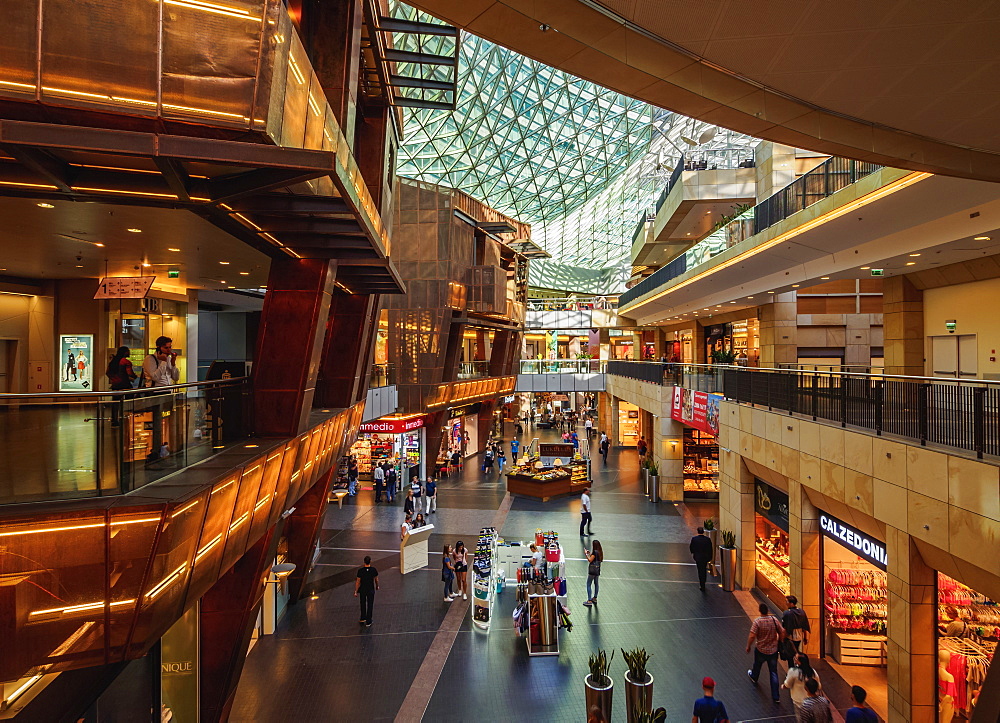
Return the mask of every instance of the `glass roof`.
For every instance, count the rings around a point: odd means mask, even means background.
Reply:
[[[558,266],[594,269],[628,266],[633,233],[646,209],[652,206],[683,151],[751,147],[757,140],[665,111],[555,69],[470,34],[461,33],[457,103],[454,111],[413,108],[403,109],[404,126],[397,170],[398,175],[460,189],[506,214],[532,225],[532,240],[552,254],[552,261],[532,261],[532,269],[546,268],[547,286],[558,276]],[[444,38],[396,36],[399,49],[447,53]],[[400,3],[393,4],[392,15],[430,21],[428,16]],[[579,273],[567,271],[567,283],[579,278]],[[607,278],[625,278],[619,273]]]

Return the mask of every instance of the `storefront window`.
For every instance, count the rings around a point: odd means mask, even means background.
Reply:
[[[761,480],[755,478],[755,510],[756,586],[779,608],[785,608],[785,597],[791,594],[790,579],[788,496],[785,492],[772,487]]]
[[[719,454],[717,438],[707,432],[685,426],[683,433],[683,448],[684,462],[683,471],[684,497],[694,499],[717,499],[719,495]]]
[[[619,402],[619,436],[618,445],[629,447],[634,447],[638,440],[640,432],[640,416],[638,407],[626,402]]]
[[[956,723],[970,720],[973,713],[1000,636],[1000,609],[995,601],[943,573],[938,573],[937,593],[938,601],[938,671],[939,723]]]

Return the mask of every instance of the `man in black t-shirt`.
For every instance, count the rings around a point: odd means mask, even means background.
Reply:
[[[355,597],[360,597],[360,623],[370,627],[372,623],[372,616],[375,593],[379,588],[377,569],[371,565],[371,556],[365,556],[363,567],[358,569],[356,577]]]

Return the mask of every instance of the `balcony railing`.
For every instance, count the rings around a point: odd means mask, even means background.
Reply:
[[[925,445],[932,444],[974,452],[978,456],[1000,456],[1000,382],[974,379],[948,379],[878,374],[812,371],[792,369],[750,369],[727,365],[684,365],[653,362],[613,361],[608,363],[608,373],[664,385],[676,385],[702,391],[719,393],[732,401],[766,407],[869,431],[877,435],[888,434]]]
[[[207,458],[249,436],[251,428],[248,379],[242,378],[121,392],[97,392],[74,394],[0,394],[0,458],[4,461],[0,481],[0,504],[121,494],[139,488]]]
[[[388,363],[372,364],[369,382],[369,388],[377,388],[392,385],[396,383],[395,365]]]
[[[603,373],[606,369],[607,361],[595,359],[560,359],[556,360],[520,360],[519,374],[564,374]]]
[[[612,310],[617,308],[618,302],[616,298],[600,297],[576,298],[546,298],[528,299],[527,306],[527,311],[580,311],[603,310]]]
[[[470,362],[461,362],[459,368],[458,379],[462,380],[483,378],[489,376],[489,361],[472,361]]]

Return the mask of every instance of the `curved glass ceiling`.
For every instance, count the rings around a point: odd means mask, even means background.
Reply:
[[[545,266],[563,265],[594,269],[628,265],[633,234],[641,216],[667,182],[682,148],[697,146],[699,151],[735,146],[747,148],[756,140],[664,111],[550,67],[465,32],[461,36],[456,111],[404,108],[404,135],[397,171],[398,175],[456,188],[515,218],[532,224],[532,239],[554,257]],[[398,48],[434,53],[444,39],[432,38],[421,41],[399,35]],[[397,3],[392,14],[417,20],[430,17]]]

